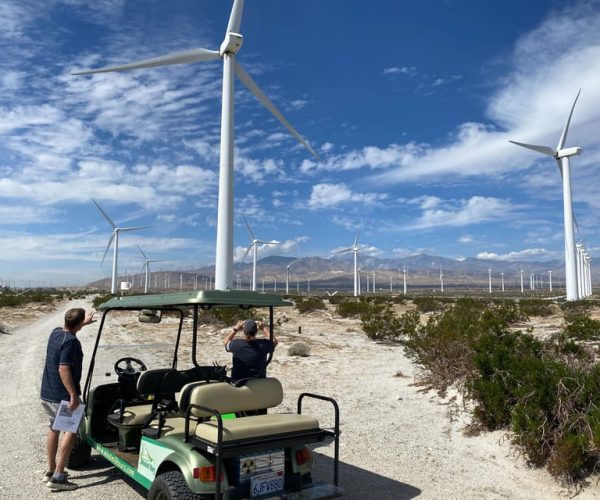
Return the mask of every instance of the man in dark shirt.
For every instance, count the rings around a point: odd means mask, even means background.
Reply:
[[[48,341],[46,358],[41,387],[41,394],[42,404],[49,418],[49,427],[47,435],[48,470],[44,475],[44,479],[49,487],[56,490],[71,490],[77,488],[75,484],[67,481],[64,470],[65,465],[76,437],[75,433],[64,433],[61,445],[59,450],[59,432],[51,428],[61,401],[69,401],[69,409],[73,411],[79,406],[81,390],[80,386],[82,371],[83,354],[81,344],[76,335],[83,326],[90,324],[93,320],[93,312],[86,312],[83,308],[69,309],[65,315],[64,326],[55,328],[51,333]]]
[[[252,319],[238,322],[229,333],[225,335],[224,342],[226,351],[231,352],[233,360],[232,375],[232,380],[235,381],[246,378],[266,378],[266,364],[267,356],[272,353],[278,342],[275,337],[271,341],[263,323],[258,324]],[[234,339],[236,333],[242,329],[245,335],[245,339]],[[256,339],[257,330],[261,330],[266,338]]]

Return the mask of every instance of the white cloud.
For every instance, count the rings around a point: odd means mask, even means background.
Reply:
[[[392,75],[401,74],[406,75],[411,77],[416,75],[417,71],[415,66],[405,66],[399,67],[395,66],[393,67],[388,67],[383,70],[383,75]]]
[[[413,223],[404,229],[426,229],[435,227],[454,226],[464,226],[494,220],[504,220],[514,215],[515,208],[509,201],[491,197],[474,196],[468,199],[446,202],[446,207],[441,207],[441,201],[435,197],[426,197],[421,204],[423,214]]]
[[[311,194],[308,203],[308,208],[317,209],[330,208],[343,203],[368,204],[374,204],[384,199],[387,195],[372,193],[354,193],[343,183],[336,184],[326,183],[322,183],[313,186]]]
[[[504,254],[498,254],[491,252],[484,252],[478,253],[476,257],[483,260],[514,261],[551,260],[560,258],[562,255],[561,253],[540,248],[531,248],[519,251],[514,251]]]
[[[301,250],[302,244],[307,242],[311,239],[307,236],[300,236],[293,239],[287,240],[280,242],[276,240],[271,240],[271,242],[276,244],[267,245],[261,244],[258,246],[257,253],[258,259],[272,255],[295,255]],[[239,246],[234,249],[234,262],[241,262],[246,254],[248,247]],[[244,261],[245,262],[251,262],[252,249]]]
[[[462,235],[458,238],[458,242],[464,244],[469,244],[473,242],[474,241],[472,236],[470,235]]]

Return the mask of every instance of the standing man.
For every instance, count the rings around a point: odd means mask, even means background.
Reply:
[[[267,357],[274,349],[278,342],[275,336],[271,342],[266,326],[261,321],[258,325],[254,320],[250,319],[245,321],[239,321],[224,338],[224,342],[226,351],[232,353],[233,360],[232,373],[231,377],[234,382],[241,379],[250,378],[266,378],[266,363]],[[245,339],[234,339],[236,333],[242,329],[245,335]],[[256,335],[259,329],[262,331],[265,338],[257,339]]]
[[[75,490],[77,485],[67,480],[64,469],[76,437],[75,433],[64,432],[59,449],[59,437],[60,431],[53,430],[52,426],[61,401],[69,401],[69,408],[72,412],[79,406],[80,402],[81,389],[80,384],[82,372],[83,353],[81,344],[76,335],[82,328],[93,321],[94,312],[87,312],[81,308],[69,309],[65,314],[64,326],[55,328],[51,333],[48,342],[46,358],[41,387],[41,394],[42,404],[49,418],[49,427],[47,435],[48,471],[43,475],[48,487],[55,490]]]

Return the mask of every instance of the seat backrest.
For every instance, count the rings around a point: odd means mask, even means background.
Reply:
[[[226,382],[203,384],[193,387],[189,396],[189,403],[213,409],[222,413],[242,412],[275,407],[283,401],[283,389],[278,379],[274,378],[250,379],[243,387],[236,387]],[[207,417],[213,414],[195,408],[190,412],[197,417]]]
[[[137,390],[140,395],[156,395],[161,389],[163,379],[167,373],[173,371],[169,368],[149,370],[140,373],[137,383]]]

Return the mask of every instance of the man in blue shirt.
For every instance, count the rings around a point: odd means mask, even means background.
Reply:
[[[232,354],[233,360],[232,375],[231,377],[234,382],[241,379],[248,378],[266,378],[266,363],[267,357],[274,349],[278,342],[275,336],[272,342],[263,322],[258,324],[253,320],[250,319],[245,321],[239,321],[228,334],[224,338],[225,349]],[[234,339],[236,333],[242,329],[245,335],[245,339]],[[261,330],[266,338],[256,339],[257,330]]]
[[[41,387],[41,394],[42,404],[49,417],[49,427],[47,435],[48,470],[43,476],[49,488],[56,490],[72,490],[78,488],[74,483],[67,481],[64,469],[76,437],[75,433],[64,433],[59,450],[59,431],[53,430],[52,426],[61,401],[69,401],[69,410],[75,410],[80,404],[82,367],[83,355],[81,344],[76,336],[83,326],[90,324],[93,320],[94,312],[88,312],[80,308],[67,310],[64,320],[64,326],[55,328],[51,333],[48,341],[46,358]]]

